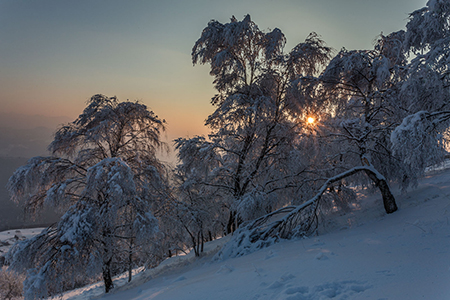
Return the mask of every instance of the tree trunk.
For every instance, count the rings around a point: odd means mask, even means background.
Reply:
[[[393,196],[387,183],[385,179],[377,177],[379,176],[370,170],[366,169],[367,170],[364,170],[367,175],[375,184],[379,189],[382,195],[384,207],[387,214],[393,213],[393,212],[397,211],[398,208],[395,201],[395,197]]]
[[[200,252],[203,253],[204,251],[204,238],[203,231],[202,229],[201,236],[201,248]]]
[[[200,255],[200,245],[201,241],[200,240],[201,233],[199,230],[197,233],[197,247],[195,252],[195,256],[199,257]]]
[[[230,211],[229,218],[226,229],[226,234],[231,234],[239,228],[239,227],[242,223],[243,222],[241,217],[238,215],[236,211]]]
[[[196,237],[195,239],[194,233],[191,232],[187,226],[183,224],[184,227],[191,238],[193,246],[193,249],[196,257],[198,257],[199,256],[197,244]]]
[[[103,274],[103,278],[105,286],[105,293],[108,293],[114,286],[112,279],[111,272],[111,259],[109,259],[106,263],[105,261],[102,268]]]
[[[111,230],[107,228],[105,228],[102,234],[103,240],[103,251],[104,251],[102,259],[103,263],[102,270],[103,277],[105,288],[105,293],[108,293],[114,286],[112,279],[111,272],[111,264],[113,255],[112,250],[110,247],[111,243]]]
[[[132,268],[133,266],[132,261],[133,263],[132,256],[133,244],[133,240],[131,239],[129,247],[128,260],[128,282],[131,282],[132,278]]]
[[[226,234],[229,234],[234,232],[235,230],[235,212],[231,210],[229,214],[229,218],[226,230]]]

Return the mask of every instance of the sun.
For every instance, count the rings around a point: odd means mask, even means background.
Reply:
[[[307,119],[307,123],[310,125],[314,124],[315,120],[313,117],[308,117]]]

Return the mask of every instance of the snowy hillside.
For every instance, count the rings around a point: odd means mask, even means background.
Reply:
[[[22,229],[8,230],[1,232],[0,233],[0,257],[7,253],[11,247],[15,243],[19,240],[27,239],[32,237],[36,235],[41,232],[44,228],[30,228],[28,229]]]
[[[210,254],[199,260],[194,260],[189,256],[172,258],[159,267],[137,275],[131,284],[121,286],[108,295],[102,294],[102,284],[70,292],[63,297],[70,300],[92,299],[116,300],[129,299],[153,299],[157,300],[176,299],[338,299],[450,299],[450,171],[446,170],[423,179],[418,188],[403,195],[397,192],[399,211],[390,215],[385,214],[378,194],[362,198],[361,208],[348,215],[331,220],[320,229],[321,235],[302,240],[286,241],[246,256],[222,261],[212,261],[213,254],[218,248],[219,240],[209,246]]]

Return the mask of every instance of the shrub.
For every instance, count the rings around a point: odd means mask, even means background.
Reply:
[[[23,282],[25,279],[24,275],[8,270],[4,266],[0,271],[0,299],[11,300],[22,299],[23,286]]]

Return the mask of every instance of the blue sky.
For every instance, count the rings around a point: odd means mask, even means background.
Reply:
[[[88,97],[100,93],[110,96],[116,95],[122,100],[140,100],[168,121],[168,138],[206,133],[202,123],[212,110],[209,100],[214,94],[208,66],[192,66],[190,54],[192,47],[209,20],[214,19],[224,23],[233,15],[240,19],[248,13],[261,29],[281,28],[288,40],[286,51],[304,40],[311,31],[317,32],[332,48],[363,49],[371,48],[374,38],[382,32],[386,34],[404,28],[409,13],[424,6],[427,2],[423,0],[266,0],[253,1],[241,0],[213,1],[201,0],[129,1],[105,0],[53,0],[26,1],[20,0],[0,0],[0,112],[53,116],[67,116],[74,119],[82,110]]]

